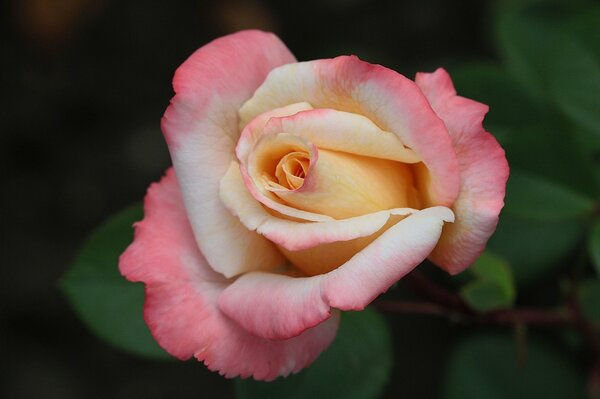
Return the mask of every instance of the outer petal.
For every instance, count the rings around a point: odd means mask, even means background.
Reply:
[[[494,231],[498,222],[498,215],[504,204],[505,190],[509,172],[508,164],[503,150],[492,135],[484,130],[482,124],[483,119],[488,110],[486,105],[458,96],[447,72],[441,68],[433,73],[419,73],[416,77],[416,82],[427,97],[438,115],[443,119],[450,132],[459,162],[461,185],[459,197],[453,207],[456,217],[456,223],[445,227],[440,242],[430,257],[433,261],[452,274],[459,273],[473,263],[483,250],[489,238]]]
[[[346,263],[330,273],[311,277],[292,277],[256,272],[245,274],[224,290],[219,299],[219,306],[225,313],[255,335],[270,339],[288,339],[299,334],[328,318],[332,307],[343,310],[362,310],[380,294],[409,272],[427,257],[438,241],[444,221],[453,221],[452,211],[443,207],[434,207],[412,214],[392,227]],[[263,295],[254,295],[259,291]]]
[[[305,62],[287,65],[274,69],[252,98],[239,110],[243,125],[267,110],[303,101],[310,103],[315,108],[329,108],[363,115],[375,122],[382,130],[396,133],[400,138],[401,142],[413,150],[422,160],[427,168],[419,168],[419,180],[423,182],[420,192],[426,196],[428,206],[438,205],[451,206],[458,194],[459,183],[457,162],[450,137],[444,124],[433,111],[426,98],[413,81],[385,67],[364,62],[355,57],[342,56],[334,59]]]
[[[180,359],[187,359],[193,356],[202,361],[211,369],[227,377],[239,376],[267,380],[298,371],[312,362],[331,342],[335,336],[339,316],[336,311],[328,320],[292,339],[281,341],[271,341],[251,335],[219,310],[217,304],[218,298],[230,282],[211,269],[198,249],[188,221],[174,172],[170,169],[161,182],[151,187],[145,200],[145,219],[137,224],[134,241],[120,259],[120,272],[131,281],[143,281],[146,285],[145,319],[154,337],[163,348]],[[252,292],[250,296],[260,296],[262,292]]]
[[[185,203],[198,244],[209,263],[213,268],[229,277],[248,270],[267,269],[277,266],[282,260],[275,248],[266,240],[253,232],[247,231],[221,204],[218,197],[219,183],[234,156],[235,144],[239,136],[237,111],[263,81],[271,69],[295,61],[294,57],[275,35],[257,31],[244,31],[215,40],[197,51],[177,70],[173,83],[176,94],[162,119],[162,126],[182,190]],[[238,250],[232,251],[230,246],[222,246],[223,241],[235,243]]]

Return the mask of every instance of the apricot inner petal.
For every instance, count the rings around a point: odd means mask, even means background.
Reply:
[[[286,188],[293,190],[300,188],[304,184],[304,179],[307,175],[310,162],[309,156],[306,152],[298,151],[294,151],[286,155],[281,159],[276,168],[275,175],[280,185]]]
[[[264,196],[260,201],[270,209],[294,217],[285,209],[292,208],[296,210],[341,219],[368,214],[382,210],[407,207],[420,208],[420,201],[415,185],[413,173],[413,165],[386,159],[381,159],[336,151],[318,149],[304,138],[285,133],[262,135],[250,155],[248,161],[248,170],[251,181]]]

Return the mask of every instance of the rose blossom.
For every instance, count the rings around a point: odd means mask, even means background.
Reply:
[[[177,70],[172,84],[176,93],[161,122],[174,165],[160,182],[150,186],[145,201],[145,218],[136,224],[134,241],[120,259],[120,271],[128,280],[146,283],[145,319],[155,339],[167,352],[180,359],[196,358],[227,377],[239,376],[267,380],[293,373],[309,365],[334,340],[341,310],[361,310],[426,258],[453,275],[465,269],[478,257],[496,226],[503,203],[508,167],[503,150],[481,124],[488,106],[456,95],[451,79],[442,68],[432,73],[419,73],[414,82],[389,69],[348,56],[299,63],[275,35],[257,31],[245,31],[220,38],[199,49]]]

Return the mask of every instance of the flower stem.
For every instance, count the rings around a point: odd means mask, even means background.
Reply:
[[[375,306],[384,311],[411,314],[421,314],[432,315],[446,318],[454,322],[467,323],[486,325],[512,325],[516,323],[540,326],[575,326],[575,321],[567,314],[557,311],[551,311],[543,309],[531,308],[509,309],[498,310],[480,314],[476,314],[471,311],[465,312],[452,309],[430,302],[402,301],[380,299],[375,302]]]
[[[418,271],[414,271],[407,275],[403,280],[407,282],[409,286],[417,295],[443,307],[457,310],[466,313],[472,313],[469,307],[458,294],[448,290],[434,282]]]
[[[458,294],[448,290],[428,278],[418,271],[413,271],[403,279],[415,293],[427,301],[397,301],[381,299],[376,302],[376,306],[385,311],[416,314],[425,314],[443,317],[455,322],[488,325],[511,325],[518,324],[542,326],[573,327],[582,329],[583,325],[577,312],[569,307],[567,311],[532,308],[503,309],[482,313],[475,312]]]

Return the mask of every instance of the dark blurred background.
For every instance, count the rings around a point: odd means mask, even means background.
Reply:
[[[172,94],[171,79],[175,69],[197,48],[220,35],[246,28],[258,28],[276,32],[301,61],[352,53],[370,62],[384,64],[412,78],[416,72],[471,59],[495,58],[486,29],[491,4],[482,0],[460,1],[424,0],[415,1],[307,0],[301,2],[224,0],[216,1],[92,0],[4,0],[0,20],[0,162],[2,166],[0,304],[0,398],[232,398],[232,385],[195,362],[162,362],[139,359],[99,342],[79,321],[58,288],[58,281],[75,257],[86,236],[106,217],[142,198],[148,185],[158,179],[171,162],[158,124]],[[427,319],[429,333],[411,337],[405,320],[396,316],[392,321],[397,361],[386,397],[426,398],[435,397],[448,335],[453,333],[444,321]],[[416,339],[430,354],[416,353],[405,343]]]

